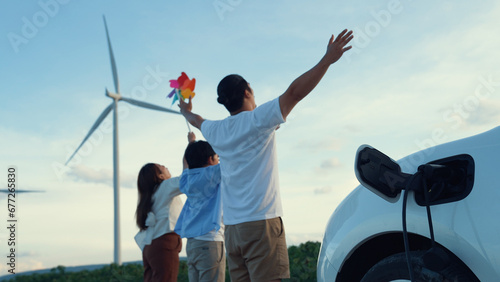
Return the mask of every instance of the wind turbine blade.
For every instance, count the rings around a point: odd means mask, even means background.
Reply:
[[[65,164],[66,166],[69,162],[74,156],[82,146],[85,142],[92,134],[98,127],[101,123],[106,117],[113,108],[113,103],[112,103],[104,110],[93,125],[88,133],[80,144],[75,151],[70,157]]]
[[[134,105],[141,107],[155,110],[160,111],[172,113],[176,114],[180,114],[180,112],[176,111],[166,108],[152,104],[136,100],[124,97],[123,96],[121,100],[122,100]]]
[[[119,83],[117,71],[115,60],[113,53],[107,25],[106,20],[104,14],[103,16],[107,39],[110,57],[112,71],[115,89],[116,94],[120,94],[119,85]]]
[[[15,192],[16,193],[43,193],[47,191],[43,190],[20,190],[16,189]],[[3,188],[5,189],[0,189],[0,193],[11,193],[13,192],[9,192],[7,188]]]

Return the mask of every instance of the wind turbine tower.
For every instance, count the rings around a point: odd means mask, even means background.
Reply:
[[[166,108],[140,101],[124,97],[120,94],[119,83],[115,59],[113,53],[105,16],[103,16],[111,64],[111,67],[115,89],[115,93],[110,92],[106,87],[105,95],[113,100],[111,104],[107,106],[95,122],[81,143],[67,161],[66,166],[86,141],[99,126],[111,111],[113,111],[113,179],[114,213],[114,263],[121,265],[120,229],[119,198],[119,155],[118,132],[118,101],[124,101],[136,106],[159,111],[177,114],[181,114],[179,112]]]

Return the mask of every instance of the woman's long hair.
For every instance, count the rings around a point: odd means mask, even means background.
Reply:
[[[147,215],[151,211],[153,204],[152,196],[157,189],[159,185],[163,180],[159,176],[161,172],[155,163],[148,163],[142,167],[139,173],[137,182],[138,192],[139,197],[138,202],[136,213],[136,223],[141,231],[147,229],[146,223]]]

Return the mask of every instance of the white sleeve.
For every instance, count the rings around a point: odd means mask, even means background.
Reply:
[[[205,120],[202,124],[200,128],[200,130],[205,139],[210,139],[210,128],[213,123],[213,121],[207,120]]]
[[[172,177],[169,179],[163,181],[166,182],[166,187],[169,191],[169,197],[173,197],[183,194],[180,190],[179,188],[180,184],[180,177]]]
[[[253,112],[253,121],[256,127],[261,129],[265,129],[274,128],[279,125],[285,122],[282,115],[279,103],[279,97],[278,97],[257,107]]]

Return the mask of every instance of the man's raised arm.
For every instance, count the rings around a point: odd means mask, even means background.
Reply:
[[[191,96],[188,103],[184,102],[183,99],[179,99],[179,105],[181,114],[185,117],[187,121],[195,127],[201,130],[201,125],[204,121],[204,119],[200,116],[196,114],[192,113],[192,105]]]
[[[316,86],[322,78],[328,69],[330,65],[339,60],[345,51],[351,49],[351,46],[345,47],[353,37],[352,32],[345,29],[336,38],[332,35],[329,41],[326,54],[322,58],[317,65],[293,81],[287,90],[279,98],[280,108],[284,119],[285,119],[298,102],[308,95]]]

